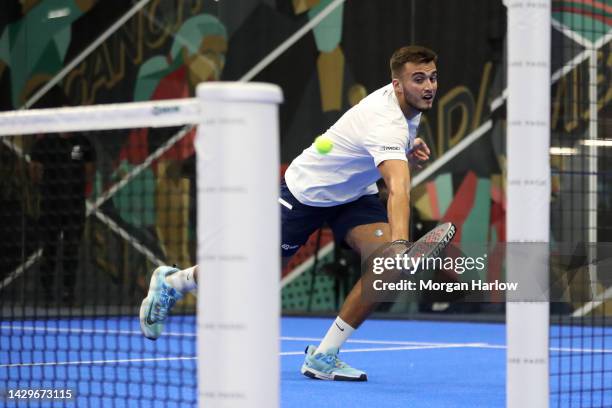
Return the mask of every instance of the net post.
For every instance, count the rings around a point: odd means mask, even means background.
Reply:
[[[598,137],[598,50],[591,44],[592,49],[589,50],[589,87],[588,98],[589,114],[588,139],[592,142],[587,151],[588,157],[588,172],[587,209],[587,237],[589,256],[592,259],[597,259],[597,250],[595,245],[598,241],[598,149],[595,143]],[[591,295],[594,299],[598,297],[598,272],[596,263],[591,263],[588,267]]]
[[[282,100],[282,90],[273,84],[217,82],[200,84],[196,90],[202,113],[195,142],[197,162],[198,248],[198,302],[197,309],[198,399],[200,407],[278,407],[280,383],[279,371],[280,259],[280,212],[278,204],[279,150],[278,105]]]
[[[527,256],[538,258],[539,270],[525,270],[525,265],[535,266],[521,258],[520,251],[508,250],[507,278],[509,282],[534,283],[533,278],[525,275],[536,272],[539,277],[535,280],[546,293],[548,282],[548,253],[550,209],[550,140],[551,0],[505,0],[508,11],[508,55],[507,59],[508,85],[507,118],[507,239],[509,247],[518,242],[539,243],[529,246]],[[540,292],[538,300],[531,297],[538,290],[532,285],[524,288],[521,294],[525,299],[516,298],[508,300],[506,311],[507,337],[507,408],[530,407],[547,408],[549,403],[549,303]]]

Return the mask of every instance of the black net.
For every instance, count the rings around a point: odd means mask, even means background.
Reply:
[[[93,407],[108,406],[160,406],[194,406],[197,399],[195,315],[195,296],[187,295],[174,308],[161,337],[154,342],[142,336],[139,321],[140,304],[147,294],[151,272],[160,264],[175,264],[186,268],[195,262],[195,188],[193,144],[194,129],[161,128],[2,138],[0,168],[2,172],[0,194],[0,274],[0,383],[3,405],[24,399],[27,406],[63,406]]]
[[[550,351],[551,407],[612,407],[612,289],[610,279],[610,268],[602,257],[602,244],[612,242],[612,112],[610,87],[611,73],[610,10],[607,2],[553,1],[553,66],[551,155],[553,196],[551,216],[552,241],[570,243],[575,249],[570,263],[552,257],[553,275],[558,267],[569,271],[564,302],[551,303]]]

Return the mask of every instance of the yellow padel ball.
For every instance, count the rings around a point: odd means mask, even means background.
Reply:
[[[315,139],[314,143],[315,147],[320,154],[327,154],[331,151],[333,147],[333,143],[329,137],[323,136],[319,136]]]

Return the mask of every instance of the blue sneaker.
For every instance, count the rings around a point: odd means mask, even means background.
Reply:
[[[367,374],[363,371],[353,368],[338,358],[339,349],[332,349],[325,353],[319,353],[315,354],[317,347],[310,344],[305,351],[306,355],[301,369],[301,373],[308,377],[318,379],[340,381],[367,381]]]
[[[178,300],[182,298],[183,294],[176,290],[165,282],[166,277],[178,271],[177,267],[159,266],[153,273],[150,282],[149,290],[147,296],[143,301],[140,308],[140,324],[141,330],[144,336],[152,340],[156,340],[161,334],[163,330],[163,323],[167,316],[169,311]]]

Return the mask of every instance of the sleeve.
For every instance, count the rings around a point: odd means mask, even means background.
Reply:
[[[386,120],[378,116],[365,137],[364,143],[364,147],[373,158],[376,166],[386,160],[400,160],[407,161],[406,153],[408,146],[408,128],[405,120],[395,118]]]

